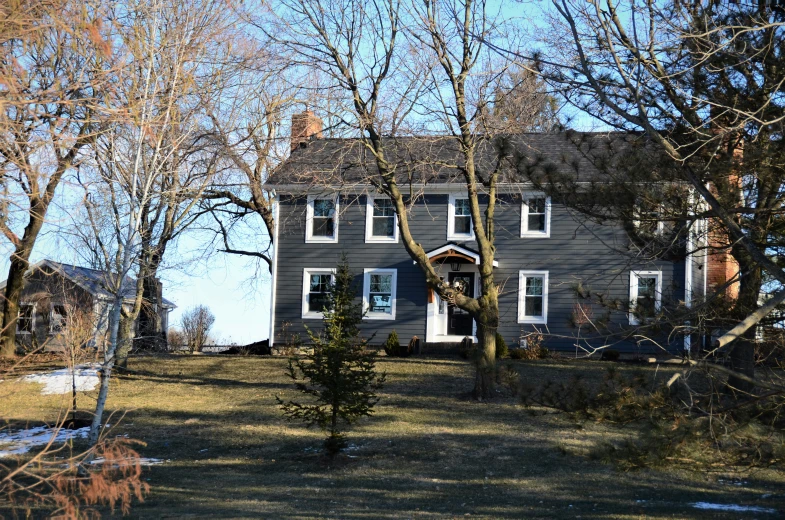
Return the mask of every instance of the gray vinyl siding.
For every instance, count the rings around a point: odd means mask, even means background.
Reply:
[[[577,300],[574,288],[579,281],[596,293],[625,302],[629,299],[630,270],[657,270],[662,272],[663,299],[677,301],[684,299],[684,263],[661,261],[650,263],[632,263],[628,257],[613,250],[625,251],[628,242],[622,230],[591,223],[554,201],[551,208],[550,238],[520,238],[521,203],[519,195],[502,197],[496,213],[497,230],[495,279],[502,287],[499,299],[501,320],[499,331],[511,346],[517,345],[521,334],[532,331],[536,327],[517,323],[519,270],[541,270],[549,272],[548,324],[535,326],[546,334],[546,347],[573,352],[577,330],[569,322]],[[341,197],[338,243],[305,244],[305,227],[306,197],[283,195],[279,201],[279,223],[275,321],[276,344],[286,340],[281,327],[285,322],[288,332],[304,335],[303,321],[313,329],[319,329],[319,320],[302,320],[303,268],[335,268],[343,252],[347,253],[350,266],[356,274],[358,295],[362,293],[362,273],[365,268],[397,268],[397,308],[395,321],[366,321],[362,328],[366,337],[376,332],[374,343],[382,343],[392,329],[396,330],[403,344],[415,335],[424,340],[426,335],[427,293],[424,276],[400,243],[365,243],[365,196]],[[410,215],[410,226],[413,235],[427,252],[447,243],[448,194],[429,194],[419,199]],[[649,352],[657,350],[651,346],[616,340],[612,348],[625,352]],[[613,312],[611,321],[616,329],[628,324],[626,312]],[[477,249],[476,241],[463,242],[467,248]],[[605,338],[596,338],[593,345],[606,344]],[[682,342],[675,340],[670,348],[674,351]]]

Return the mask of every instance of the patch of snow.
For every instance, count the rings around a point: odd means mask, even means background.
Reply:
[[[99,370],[100,364],[89,364],[74,367],[73,372],[70,368],[66,368],[48,372],[27,375],[19,379],[24,382],[41,383],[45,385],[41,392],[42,395],[63,394],[67,394],[72,392],[72,383],[75,379],[76,390],[84,392],[94,390],[100,382]]]
[[[773,514],[779,512],[775,509],[767,508],[756,506],[745,506],[733,504],[723,504],[704,502],[697,502],[691,504],[695,509],[710,510],[714,510],[738,512],[769,513]]]
[[[62,428],[56,431],[56,435],[54,428],[44,426],[34,428],[12,432],[13,431],[4,431],[0,432],[0,458],[2,458],[24,454],[34,447],[48,444],[54,435],[53,444],[60,444],[74,438],[87,438],[90,428],[85,427],[74,430]]]

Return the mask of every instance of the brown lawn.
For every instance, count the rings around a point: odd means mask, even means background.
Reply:
[[[319,454],[322,433],[282,419],[274,396],[295,397],[292,385],[284,375],[285,359],[210,355],[132,358],[132,375],[116,378],[110,392],[110,409],[128,413],[120,424],[112,424],[113,433],[143,440],[142,456],[166,459],[167,463],[144,470],[152,491],[143,503],[134,505],[131,517],[285,518],[561,518],[776,518],[780,513],[703,511],[690,505],[697,502],[753,506],[785,512],[785,477],[775,470],[694,472],[687,466],[624,472],[587,456],[602,442],[619,440],[636,432],[604,424],[578,424],[565,414],[531,414],[510,396],[480,403],[462,397],[473,383],[472,365],[456,358],[381,358],[379,365],[389,376],[374,418],[364,419],[348,434],[352,449],[331,468]],[[54,420],[67,397],[40,395],[40,386],[8,377],[0,385],[0,416],[16,426]],[[548,379],[567,379],[577,370],[590,379],[599,380],[608,364],[601,362],[512,362],[526,381],[534,383]],[[617,365],[623,370],[644,370],[648,377],[664,381],[679,367]],[[82,406],[91,407],[95,392],[80,396]]]

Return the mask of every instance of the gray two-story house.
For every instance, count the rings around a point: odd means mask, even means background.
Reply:
[[[290,158],[272,174],[267,184],[274,189],[276,223],[270,344],[286,343],[293,333],[304,337],[304,326],[319,329],[324,294],[343,253],[347,254],[366,313],[362,332],[381,344],[393,329],[403,344],[416,336],[427,345],[452,344],[475,336],[476,326],[466,312],[443,301],[426,286],[425,277],[401,244],[396,216],[389,201],[374,188],[375,161],[360,139],[321,139],[319,122],[296,125]],[[641,317],[624,309],[647,306],[654,311],[666,302],[688,306],[706,293],[707,257],[697,255],[676,261],[635,261],[632,255],[620,253],[629,240],[623,228],[594,223],[519,179],[518,172],[510,172],[499,186],[496,231],[495,278],[500,287],[500,332],[511,346],[525,345],[528,334],[541,333],[548,348],[585,354],[602,345],[625,352],[676,352],[690,344],[690,337],[664,334],[654,343],[629,332]],[[478,294],[478,259],[465,187],[458,170],[460,157],[454,139],[447,137],[389,139],[390,161],[396,165],[402,190],[407,193],[409,227],[445,281],[463,281],[469,295]],[[562,134],[530,134],[511,137],[513,145],[587,179],[600,174]],[[605,300],[623,302],[624,307],[614,309],[586,302],[578,288],[605,295]],[[486,147],[479,167],[493,167],[496,160],[491,146]],[[487,195],[480,196],[481,205],[487,204]]]

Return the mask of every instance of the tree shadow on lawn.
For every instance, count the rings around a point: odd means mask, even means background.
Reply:
[[[621,473],[606,465],[560,454],[543,440],[521,439],[516,436],[455,434],[429,437],[395,436],[369,436],[359,433],[350,437],[357,448],[349,451],[331,469],[314,449],[316,439],[259,439],[259,443],[278,443],[278,449],[272,457],[244,458],[223,455],[203,460],[178,459],[168,464],[148,470],[153,492],[146,503],[134,507],[133,516],[174,514],[225,517],[250,517],[261,515],[282,518],[329,516],[335,518],[379,518],[455,516],[468,515],[493,518],[602,518],[622,516],[713,518],[726,517],[714,511],[699,511],[689,504],[700,501],[781,509],[783,496],[761,500],[761,491],[770,491],[775,482],[753,482],[746,488],[735,488],[655,471]],[[738,513],[728,513],[727,518],[738,518]]]
[[[142,380],[159,383],[172,383],[193,385],[222,387],[271,388],[285,389],[291,386],[283,383],[240,381],[226,378],[200,377],[196,375],[173,375],[159,374],[146,371],[137,370],[132,374],[122,374],[120,378],[131,381],[138,380]]]

